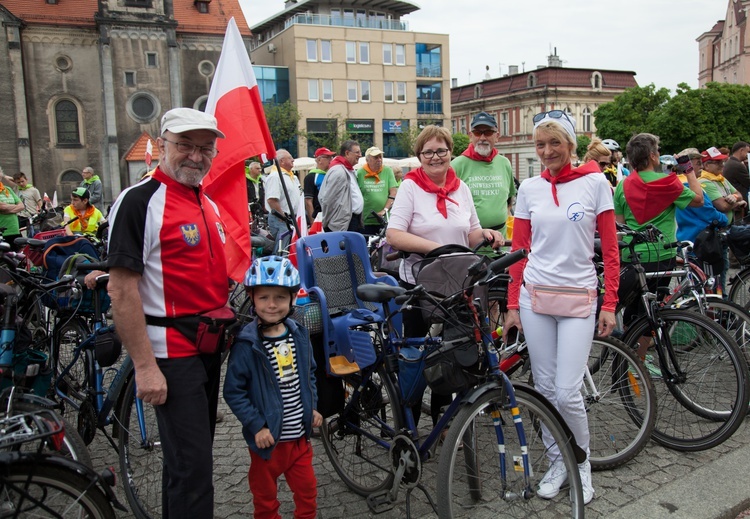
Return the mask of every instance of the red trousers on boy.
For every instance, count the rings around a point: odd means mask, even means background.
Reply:
[[[248,480],[250,489],[253,495],[254,515],[255,519],[282,519],[278,512],[279,507],[277,479],[283,474],[292,492],[295,505],[294,519],[315,519],[317,512],[317,484],[312,465],[312,445],[305,437],[293,441],[278,442],[271,455],[271,460],[266,460],[251,450],[251,463],[248,473]]]

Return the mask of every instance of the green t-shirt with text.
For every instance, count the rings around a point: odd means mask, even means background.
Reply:
[[[482,228],[492,228],[499,229],[504,235],[505,229],[504,225],[508,215],[508,202],[516,193],[516,188],[513,179],[512,167],[509,160],[498,153],[491,162],[478,161],[462,155],[452,160],[451,165],[456,172],[457,177],[467,184],[472,194],[478,217]]]
[[[384,166],[379,175],[379,180],[377,183],[375,177],[365,178],[367,171],[363,168],[357,171],[358,184],[364,200],[364,205],[362,217],[365,225],[379,225],[378,220],[371,215],[372,210],[378,213],[383,210],[388,199],[389,193],[391,188],[397,188],[397,183],[393,172],[390,167]]]

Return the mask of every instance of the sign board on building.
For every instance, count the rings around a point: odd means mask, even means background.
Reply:
[[[383,130],[382,128],[383,133],[400,133],[408,131],[409,127],[409,120],[383,120]]]
[[[370,120],[348,119],[346,122],[346,129],[348,133],[372,133],[374,130],[374,120]]]

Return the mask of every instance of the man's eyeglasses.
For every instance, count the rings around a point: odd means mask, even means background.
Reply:
[[[471,132],[474,136],[479,137],[483,136],[488,137],[490,137],[496,133],[497,133],[497,130],[493,129],[489,129],[485,130],[471,130]]]
[[[200,151],[200,153],[204,156],[208,158],[215,158],[219,151],[215,147],[201,146],[197,146],[191,143],[185,142],[178,142],[172,141],[162,138],[165,141],[174,144],[176,148],[179,152],[188,155],[192,155],[197,147]]]
[[[609,162],[598,162],[599,166],[603,169],[605,169],[609,167],[611,163]]]
[[[553,119],[560,119],[564,118],[573,125],[573,123],[570,119],[565,111],[561,110],[554,110],[550,111],[544,112],[537,114],[533,117],[533,123],[535,124],[543,120],[547,116]]]
[[[436,150],[426,150],[420,153],[427,159],[431,159],[436,155],[441,158],[442,158],[449,154],[450,150],[445,148],[441,148]]]

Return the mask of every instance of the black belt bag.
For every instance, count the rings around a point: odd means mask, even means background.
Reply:
[[[146,315],[146,324],[155,326],[174,328],[194,344],[200,353],[209,354],[217,353],[223,350],[225,343],[225,333],[237,320],[234,310],[229,307],[224,307],[202,314],[178,317],[159,317]]]

